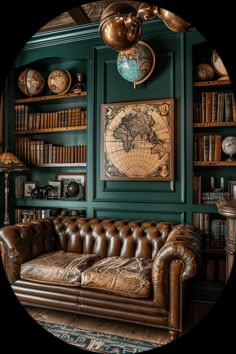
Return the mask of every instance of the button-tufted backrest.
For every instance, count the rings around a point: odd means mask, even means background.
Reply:
[[[42,254],[55,250],[56,238],[56,234],[54,226],[51,219],[43,219],[45,220],[32,221],[28,223],[6,226],[0,229],[0,236],[1,258],[9,280],[10,284],[19,278],[21,264]]]
[[[136,221],[124,220],[119,221],[111,219],[76,218],[68,218],[58,217],[53,220],[55,225],[55,229],[58,235],[57,242],[57,248],[68,252],[91,253],[99,255],[103,257],[107,256],[140,257],[154,259],[156,254],[166,241],[169,233],[175,224],[171,222],[164,223],[155,221],[145,222],[141,220]]]
[[[52,223],[50,219],[46,219],[42,220],[31,221],[31,223],[21,224],[20,229],[20,239],[27,245],[27,249],[30,255],[26,257],[30,259],[45,253],[53,251],[55,248],[55,231]],[[23,248],[26,249],[26,247]]]

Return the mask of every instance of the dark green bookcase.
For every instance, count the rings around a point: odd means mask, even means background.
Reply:
[[[210,192],[216,191],[227,194],[231,190],[228,190],[228,181],[234,181],[236,177],[235,168],[235,161],[226,161],[227,157],[222,150],[221,143],[226,136],[232,135],[236,135],[236,123],[232,117],[230,122],[225,122],[225,110],[222,122],[211,122],[209,115],[206,122],[202,119],[203,111],[200,106],[201,113],[197,114],[195,105],[198,98],[202,96],[202,92],[211,92],[223,93],[232,91],[230,80],[217,80],[221,77],[215,72],[213,79],[209,81],[199,82],[194,76],[194,70],[197,64],[203,63],[212,64],[211,60],[212,50],[211,44],[199,32],[193,32],[187,36],[186,54],[188,52],[187,69],[188,74],[193,76],[191,82],[187,79],[187,90],[191,90],[192,94],[188,96],[187,105],[187,110],[192,117],[189,129],[189,134],[192,134],[191,138],[192,142],[192,155],[191,170],[193,175],[200,177],[201,183],[197,182],[197,188],[194,184],[194,177],[188,184],[188,188],[192,188],[192,223],[196,222],[196,216],[200,216],[200,222],[204,235],[204,246],[202,271],[197,280],[193,282],[193,300],[199,303],[205,302],[211,304],[215,303],[222,292],[225,284],[225,256],[223,231],[221,228],[221,234],[216,242],[213,230],[213,223],[219,223],[223,229],[226,220],[219,215],[215,204],[210,200],[208,204],[203,202],[203,198],[202,194],[204,191],[210,199],[215,198],[213,194],[209,197]],[[210,135],[222,137],[217,141],[218,157],[217,161],[209,161],[208,156],[209,152],[208,149],[213,147],[207,144]],[[206,136],[205,147],[203,137],[199,146],[199,136]],[[212,96],[208,94],[208,102],[212,105]],[[202,153],[198,154],[201,149],[206,155],[202,158]]]
[[[144,22],[141,40],[145,42],[151,46],[156,56],[156,66],[150,78],[134,90],[133,83],[124,80],[117,71],[117,52],[106,46],[98,34],[98,24],[91,24],[43,33],[36,33],[26,45],[16,60],[14,68],[9,75],[4,110],[4,117],[8,119],[7,136],[11,150],[14,148],[14,101],[20,98],[16,85],[16,78],[21,69],[34,64],[47,75],[53,69],[59,68],[71,71],[73,75],[78,72],[84,72],[86,76],[86,84],[87,96],[49,102],[33,103],[41,106],[41,110],[49,110],[60,109],[74,105],[74,100],[78,100],[76,104],[87,109],[87,129],[83,131],[49,133],[46,135],[55,142],[66,143],[72,139],[79,140],[87,145],[87,161],[86,166],[74,167],[56,167],[34,168],[30,170],[33,179],[45,182],[59,172],[82,172],[87,174],[86,200],[82,201],[70,200],[15,200],[12,192],[11,197],[12,213],[16,207],[54,207],[59,206],[65,209],[71,209],[83,210],[87,217],[135,219],[183,222],[192,223],[194,213],[217,213],[216,207],[212,205],[193,204],[193,138],[194,134],[193,123],[193,48],[200,43],[207,41],[197,30],[185,33],[178,33],[170,31],[160,19]],[[100,179],[101,113],[101,104],[108,103],[130,102],[162,99],[165,98],[174,98],[174,181],[105,181]],[[226,174],[234,175],[232,166],[205,167],[197,167],[200,173],[206,175],[213,172],[217,175]],[[197,299],[197,287],[195,282],[194,295]],[[206,290],[205,295],[206,301],[210,301]],[[220,288],[216,286],[216,293]],[[221,127],[216,128],[221,131]]]

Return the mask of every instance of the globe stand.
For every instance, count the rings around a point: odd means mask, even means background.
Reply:
[[[236,161],[236,158],[232,157],[236,154],[230,154],[229,157],[224,161]]]

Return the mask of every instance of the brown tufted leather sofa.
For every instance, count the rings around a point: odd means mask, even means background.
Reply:
[[[31,305],[120,320],[154,326],[168,330],[173,338],[182,332],[183,302],[183,291],[188,280],[196,275],[200,267],[202,234],[200,230],[189,224],[177,224],[170,222],[152,222],[72,217],[58,217],[3,227],[0,231],[0,241],[2,261],[9,281],[19,301],[24,305]]]

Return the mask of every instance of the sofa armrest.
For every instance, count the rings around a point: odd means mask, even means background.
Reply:
[[[48,218],[43,220],[33,221],[26,224],[18,224],[4,227],[0,229],[0,245],[2,262],[9,282],[13,284],[16,280],[20,278],[20,272],[21,264],[42,254],[53,250],[55,246],[55,236],[53,224]]]
[[[201,230],[194,226],[189,224],[179,224],[174,226],[167,238],[165,243],[156,256],[154,260],[152,273],[154,300],[159,306],[166,308],[169,306],[168,302],[170,298],[170,291],[175,291],[177,297],[179,296],[180,288],[183,282],[195,276],[199,270],[201,265],[201,258],[202,238],[203,236]],[[171,289],[171,277],[173,285],[175,283],[175,290]],[[174,277],[176,281],[173,281]]]

